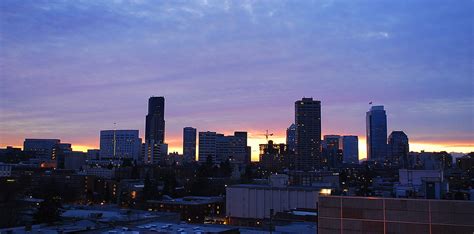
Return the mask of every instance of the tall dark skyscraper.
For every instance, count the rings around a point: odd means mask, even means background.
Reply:
[[[406,168],[408,162],[409,144],[409,140],[407,135],[402,131],[392,131],[388,139],[388,158],[391,163],[397,165],[401,166],[404,168]]]
[[[164,114],[165,102],[164,97],[150,97],[148,104],[148,113],[146,117],[145,141],[149,142],[152,139],[154,143],[159,144],[164,143],[165,133],[165,125]]]
[[[342,136],[341,143],[342,143],[343,155],[343,162],[346,163],[357,164],[359,163],[358,154],[359,156],[358,145],[358,136]]]
[[[296,153],[295,157],[296,163],[297,170],[311,170],[315,168],[319,168],[321,165],[321,102],[314,100],[311,98],[304,98],[295,102],[295,114],[296,136]]]
[[[322,165],[325,166],[329,166],[329,168],[332,168],[341,166],[343,162],[343,152],[341,148],[340,141],[341,136],[339,135],[324,135],[324,139],[322,143]]]
[[[367,160],[382,162],[386,159],[387,155],[387,122],[386,111],[384,110],[384,106],[372,106],[370,110],[366,114],[366,123],[367,145]]]
[[[288,151],[290,151],[290,153],[294,153],[296,149],[296,126],[295,124],[291,124],[289,128],[287,128],[286,133],[286,142]]]
[[[196,153],[196,135],[197,133],[196,128],[189,127],[185,127],[183,130],[183,155],[186,162],[190,162],[195,161]]]

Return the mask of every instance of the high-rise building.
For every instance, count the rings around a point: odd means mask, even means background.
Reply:
[[[387,122],[386,111],[384,110],[384,106],[372,106],[370,110],[366,114],[366,123],[367,145],[367,160],[374,161],[382,162],[386,160],[387,154]]]
[[[87,155],[88,154],[80,151],[69,151],[64,153],[64,157],[63,168],[66,169],[71,169],[76,170],[81,169],[82,166],[86,164]]]
[[[233,136],[224,136],[229,139],[228,143],[229,145],[228,146],[229,150],[227,158],[231,158],[234,162],[245,163],[243,164],[248,164],[250,163],[250,159],[248,156],[247,137],[247,132],[240,131],[236,131]],[[223,157],[226,158],[226,156]]]
[[[65,161],[66,155],[67,155],[72,152],[72,148],[71,144],[67,143],[59,143],[56,148],[56,156],[57,168],[65,169]]]
[[[336,150],[340,148],[340,140],[341,136],[339,135],[324,135],[323,140],[322,147],[325,148],[332,149]]]
[[[217,133],[208,131],[206,132],[199,132],[199,157],[198,159],[200,163],[205,163],[208,159],[209,158],[214,163],[216,163],[217,147]]]
[[[165,133],[165,127],[164,112],[165,102],[164,97],[150,97],[148,103],[148,113],[146,117],[145,137],[145,141],[153,140],[157,144],[164,143]]]
[[[247,132],[234,132],[234,135],[224,136],[226,135],[214,132],[199,132],[199,162],[206,162],[207,158],[211,157],[213,163],[217,164],[224,161],[228,159],[232,161],[232,162],[245,164],[250,163],[249,153],[250,149],[247,145]]]
[[[294,153],[296,149],[296,125],[292,123],[286,131],[286,142],[287,148],[289,152]]]
[[[391,131],[393,132],[389,135],[388,142],[388,158],[389,162],[395,165],[398,165],[403,167],[406,168],[408,160],[409,146],[409,140],[407,135],[402,131]]]
[[[340,140],[341,136],[337,135],[325,135],[324,138],[322,145],[322,165],[328,166],[331,167],[338,167],[342,165],[343,160],[343,156],[342,151],[340,148]]]
[[[168,146],[167,144],[163,144],[155,143],[154,140],[149,140],[142,144],[142,148],[141,157],[143,161],[143,163],[148,164],[158,164],[163,163],[163,161],[168,152]]]
[[[357,164],[359,163],[358,154],[359,154],[358,147],[358,136],[342,136],[341,141],[341,145],[343,152],[343,161],[344,163]]]
[[[40,160],[50,161],[51,160],[56,160],[57,158],[57,151],[59,147],[60,141],[59,139],[25,139],[24,144],[24,151],[28,153],[33,153],[34,157]]]
[[[436,170],[440,169],[449,170],[453,165],[453,156],[445,151],[437,152],[428,152],[422,151],[420,152],[410,152],[407,158],[408,158],[407,168],[414,169],[432,170]]]
[[[282,143],[278,144],[274,144],[272,140],[269,140],[267,144],[259,144],[260,151],[259,158],[259,165],[263,168],[272,171],[277,172],[284,168],[288,168],[289,164],[287,158],[287,146]]]
[[[187,162],[191,162],[195,161],[196,153],[196,128],[189,127],[185,127],[183,130],[183,152],[184,160]]]
[[[139,137],[139,130],[101,130],[100,133],[100,160],[105,161],[112,161],[118,163],[124,159],[138,160],[140,152],[141,144],[141,140]]]
[[[296,152],[295,156],[296,162],[296,168],[299,170],[310,170],[321,167],[321,102],[317,101],[312,98],[304,98],[295,102],[295,114],[296,136]]]

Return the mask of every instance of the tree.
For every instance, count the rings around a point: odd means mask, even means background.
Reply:
[[[151,180],[149,174],[147,173],[145,177],[144,183],[143,194],[142,199],[143,197],[143,201],[151,200],[156,198],[156,194],[158,194],[158,192],[156,184],[152,181]]]
[[[132,165],[132,160],[128,158],[124,158],[126,159],[123,159],[121,167],[131,167]]]
[[[244,173],[241,177],[241,182],[244,183],[251,183],[253,179],[253,174],[252,167],[249,165],[248,164],[245,168],[245,172]]]
[[[104,191],[104,193],[103,200],[108,203],[109,202],[110,202],[109,186],[107,182],[105,182]]]
[[[175,193],[175,188],[177,184],[176,176],[174,172],[171,171],[164,174],[163,179],[164,185],[163,189],[163,193],[168,195],[173,196]]]
[[[60,211],[61,205],[60,198],[56,196],[54,197],[50,197],[46,198],[43,202],[40,203],[38,210],[34,215],[34,218],[37,223],[48,223],[50,224],[60,219]]]
[[[225,177],[230,177],[232,174],[232,166],[229,160],[228,159],[225,161],[220,163],[220,171],[222,176]]]
[[[205,163],[199,166],[197,174],[197,177],[212,177],[214,174],[215,170],[213,162],[212,157],[211,155],[208,155]]]
[[[140,178],[140,174],[138,166],[135,164],[134,166],[133,164],[131,175],[132,179],[138,179]]]

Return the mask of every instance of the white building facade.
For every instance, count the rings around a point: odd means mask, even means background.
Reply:
[[[100,132],[100,161],[120,161],[125,159],[138,160],[140,154],[141,144],[141,140],[139,137],[139,130],[104,130]]]
[[[229,186],[226,190],[226,216],[229,217],[231,224],[237,224],[242,220],[259,220],[270,219],[271,209],[275,215],[278,212],[288,211],[296,209],[317,209],[317,203],[320,194],[326,193],[332,190],[322,188],[312,187],[288,186],[277,177],[277,181],[270,182],[270,185],[265,185],[245,184]]]

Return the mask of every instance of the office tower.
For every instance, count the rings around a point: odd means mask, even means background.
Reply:
[[[205,162],[209,156],[212,159],[213,163],[218,164],[227,160],[228,159],[233,162],[238,163],[245,164],[250,163],[249,153],[250,149],[247,145],[247,132],[234,132],[234,135],[224,136],[226,135],[214,132],[199,132],[199,162],[201,163]]]
[[[164,107],[165,105],[164,97],[150,97],[148,103],[148,113],[146,117],[145,137],[145,141],[153,140],[157,144],[164,143],[165,133]]]
[[[60,143],[60,139],[25,139],[24,144],[24,148],[23,148],[25,152],[30,153],[37,159],[46,161],[55,160],[56,160],[57,156],[56,152]]]
[[[289,168],[287,157],[287,145],[283,144],[284,143],[279,144],[275,144],[270,139],[267,144],[259,144],[260,151],[259,158],[259,165],[263,168],[270,171],[274,172],[278,172],[284,168]]]
[[[217,145],[216,146],[217,137],[217,133],[208,131],[206,132],[199,132],[199,157],[198,159],[200,163],[205,163],[208,159],[209,158],[214,163],[216,163]]]
[[[340,148],[340,146],[339,144],[341,136],[339,135],[324,135],[323,140],[324,138],[323,144],[322,142],[323,148],[332,149],[336,150]]]
[[[196,128],[189,127],[185,127],[183,130],[183,154],[185,162],[193,162],[195,161],[196,153]]]
[[[163,159],[167,157],[168,155],[168,144],[164,143],[160,145],[160,150],[161,158]]]
[[[370,110],[366,114],[366,123],[367,145],[367,160],[373,161],[382,162],[386,159],[387,153],[387,122],[386,113],[383,106],[372,106]]]
[[[56,146],[58,146],[58,148],[64,152],[71,152],[72,150],[72,145],[68,143],[60,143]]]
[[[92,162],[100,160],[100,150],[98,149],[88,149],[87,152],[87,160],[90,162]]]
[[[340,150],[340,146],[339,142],[341,137],[338,135],[325,135],[324,138],[322,145],[322,164],[331,168],[338,167],[342,165],[343,159],[342,154],[342,150]]]
[[[472,152],[470,153],[465,155],[461,157],[455,159],[456,163],[456,167],[461,170],[465,171],[470,170],[474,170],[474,152]],[[474,195],[472,198],[473,198],[474,201]]]
[[[296,152],[295,156],[297,169],[306,171],[308,170],[312,170],[321,166],[321,102],[314,100],[311,98],[304,98],[295,102],[295,114],[296,136]]]
[[[64,158],[63,167],[64,169],[77,170],[81,169],[86,163],[87,155],[88,154],[80,151],[69,151],[64,153]]]
[[[163,157],[162,156],[164,151],[168,152],[167,151],[164,147],[165,144],[162,144],[154,143],[154,140],[149,140],[142,144],[142,151],[141,156],[143,163],[148,164],[158,164],[163,161]]]
[[[343,155],[343,161],[344,163],[357,164],[359,163],[358,154],[359,154],[358,147],[358,136],[342,136],[341,144],[340,147],[342,147]]]
[[[56,147],[56,156],[57,168],[65,169],[65,161],[66,155],[67,155],[72,152],[72,148],[71,144],[65,143],[58,143]]]
[[[407,168],[413,169],[430,170],[449,170],[453,165],[453,156],[445,151],[437,152],[428,152],[422,151],[420,152],[410,152],[407,158],[408,158]]]
[[[248,154],[247,141],[247,132],[240,131],[236,131],[233,136],[224,136],[229,139],[228,144],[228,148],[229,150],[228,155],[223,157],[224,158],[228,158],[235,162],[246,164],[250,164],[250,158],[248,158]]]
[[[251,162],[251,152],[252,154],[251,146],[247,146],[247,148],[246,146],[247,150],[246,154],[247,152],[246,160],[245,160],[247,163],[248,164],[252,163]]]
[[[296,149],[296,126],[295,124],[291,124],[289,128],[287,128],[286,133],[286,142],[287,148],[289,152],[294,153]]]
[[[101,130],[100,133],[100,160],[105,161],[103,160],[111,161],[115,163],[120,163],[123,159],[138,160],[140,152],[141,144],[141,140],[139,137],[139,130]]]
[[[388,159],[390,163],[401,166],[404,168],[406,168],[408,160],[409,146],[409,140],[406,134],[402,131],[391,131],[393,132],[389,135],[388,142]]]

